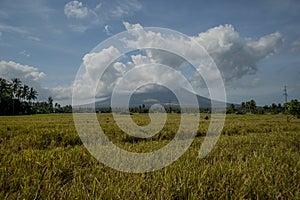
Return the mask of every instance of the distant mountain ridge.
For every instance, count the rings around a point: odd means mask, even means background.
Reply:
[[[144,104],[146,106],[144,107],[149,107],[154,104],[160,104],[164,106],[174,106],[178,107],[179,106],[179,102],[177,98],[173,92],[167,89],[160,90],[156,91],[134,93],[131,97],[129,103],[129,107],[137,107]],[[191,100],[187,97],[191,97],[191,95],[196,96],[198,102],[199,108],[210,108],[211,106],[211,102],[213,101],[216,103],[220,103],[222,102],[215,101],[199,95],[196,95],[186,90],[180,90],[176,92],[182,97],[186,97],[184,101],[181,105],[184,106],[189,107],[189,105],[193,105]],[[98,101],[95,103],[95,107],[98,108],[104,108],[111,107],[111,98],[107,98],[106,100],[102,101]],[[225,104],[228,106],[231,104],[227,103]],[[121,102],[121,100],[118,101]]]

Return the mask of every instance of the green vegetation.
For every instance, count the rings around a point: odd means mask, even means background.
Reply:
[[[201,120],[197,136],[192,145],[183,156],[171,165],[161,170],[142,174],[133,174],[120,172],[107,167],[93,158],[82,144],[75,130],[71,114],[52,114],[50,115],[18,116],[0,117],[0,199],[217,199],[296,199],[300,197],[300,120],[296,119],[287,124],[285,115],[228,115],[222,135],[211,153],[202,160],[197,157],[202,142],[210,120]],[[167,143],[177,131],[180,114],[169,114],[167,124],[161,132],[149,140],[134,140],[118,129],[110,114],[98,114],[99,121],[108,136],[115,144],[132,151],[150,151],[158,148]],[[136,114],[132,115],[137,124],[148,124],[150,118],[145,114]]]
[[[25,114],[32,113],[32,107],[33,109],[32,102],[30,101],[37,99],[37,92],[34,88],[30,88],[30,87],[26,85],[22,85],[20,79],[16,78],[11,81],[11,82],[4,79],[0,77],[0,115],[19,114]]]
[[[290,122],[291,119],[295,117],[300,118],[300,102],[299,102],[295,99],[293,100],[292,100],[289,102],[285,104],[285,108],[287,111],[287,113],[291,115],[291,117],[287,116],[287,122]]]
[[[43,114],[56,112],[57,113],[72,113],[72,105],[67,105],[63,107],[56,103],[53,109],[53,100],[50,95],[47,102],[33,102],[37,99],[38,93],[34,88],[27,85],[22,85],[22,81],[16,77],[10,81],[0,77],[0,115],[15,115],[43,113]]]

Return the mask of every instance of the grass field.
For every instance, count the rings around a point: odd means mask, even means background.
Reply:
[[[174,163],[161,170],[142,174],[136,174],[120,172],[105,166],[92,157],[82,144],[76,132],[71,114],[53,115],[44,115],[0,117],[0,199],[300,199],[300,119],[295,119],[287,124],[285,115],[227,115],[225,126],[222,135],[211,153],[203,159],[198,158],[198,152],[205,135],[209,122],[201,120],[196,138],[186,153]],[[103,129],[107,135],[115,144],[131,151],[149,151],[159,148],[167,143],[176,133],[180,116],[176,114],[170,114],[166,125],[163,130],[152,138],[147,140],[138,140],[123,133],[115,124],[111,115],[107,114],[99,114],[98,118]],[[146,114],[137,114],[132,116],[138,124],[146,124],[150,121]]]

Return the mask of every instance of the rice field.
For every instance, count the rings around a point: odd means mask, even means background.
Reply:
[[[0,117],[0,199],[300,199],[300,119],[295,119],[287,124],[285,115],[227,115],[224,129],[220,138],[210,154],[203,159],[198,158],[198,152],[208,127],[209,120],[204,120],[202,115],[196,137],[191,146],[177,161],[161,170],[141,174],[121,172],[108,167],[96,160],[83,145],[75,129],[72,114],[52,114],[50,115],[39,115]],[[119,129],[110,114],[98,114],[99,123],[106,134],[113,143],[124,149],[135,152],[152,151],[166,145],[174,136],[179,126],[180,114],[169,114],[164,128],[157,134],[149,139],[138,139],[127,135]],[[135,114],[131,116],[138,125],[145,125],[150,122],[147,114]]]

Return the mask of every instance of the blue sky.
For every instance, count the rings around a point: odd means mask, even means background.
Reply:
[[[196,38],[201,33],[207,33],[207,39],[212,34],[223,35],[222,31],[230,31],[225,34],[225,41],[228,42],[227,34],[237,33],[239,37],[236,39],[245,41],[249,40],[258,41],[263,38],[267,46],[262,50],[266,51],[259,55],[254,55],[248,63],[255,65],[252,70],[242,73],[237,72],[232,75],[233,79],[226,82],[227,97],[228,101],[237,103],[253,99],[260,105],[283,102],[283,86],[287,84],[289,99],[296,98],[300,99],[300,10],[300,1],[285,0],[255,1],[157,1],[122,0],[78,1],[63,1],[57,0],[47,1],[43,0],[35,1],[27,0],[19,1],[1,0],[0,5],[0,76],[7,78],[18,76],[26,83],[37,87],[40,91],[40,101],[50,93],[55,100],[63,104],[70,103],[71,95],[69,88],[82,62],[83,57],[88,53],[98,44],[113,35],[126,30],[123,21],[132,24],[139,24],[144,27],[160,27],[172,29]],[[216,64],[223,65],[224,58],[219,56],[227,56],[226,61],[230,61],[232,50],[215,54]],[[224,64],[225,75],[231,73],[230,65]],[[207,43],[208,52],[215,52],[212,45]],[[228,23],[232,29],[224,26]],[[247,56],[242,58],[248,60]]]

